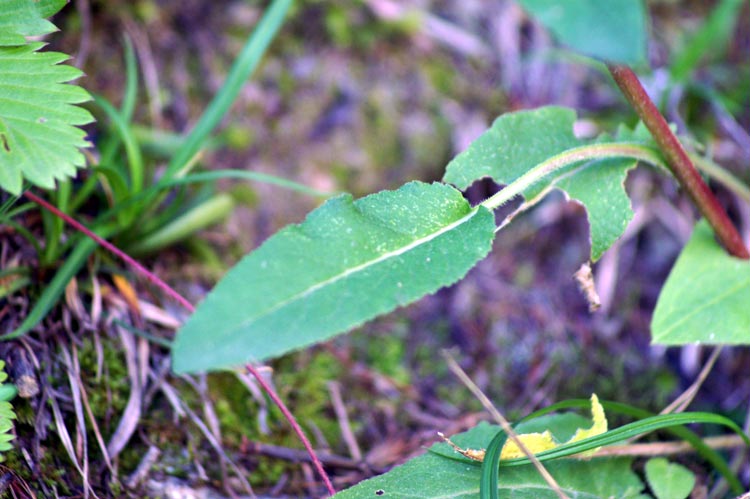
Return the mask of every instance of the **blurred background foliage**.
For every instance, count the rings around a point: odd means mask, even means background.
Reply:
[[[648,325],[656,296],[696,216],[670,179],[641,168],[627,180],[637,214],[629,232],[595,268],[604,307],[592,315],[572,276],[588,254],[588,230],[583,209],[554,195],[506,229],[496,241],[495,250],[461,282],[345,337],[274,362],[276,387],[319,446],[345,456],[352,453],[337,421],[330,382],[339,383],[352,428],[368,467],[336,473],[339,488],[407,458],[434,440],[435,431],[455,432],[477,422],[481,407],[449,372],[437,352],[453,347],[467,372],[511,419],[567,397],[586,397],[591,393],[658,411],[693,379],[707,353],[700,346],[668,350],[650,347]],[[239,169],[278,175],[323,191],[346,191],[360,196],[416,179],[429,181],[441,178],[445,164],[502,113],[549,104],[569,105],[579,111],[578,133],[590,135],[636,121],[607,75],[591,62],[562,50],[510,0],[360,0],[298,1],[258,71],[247,83],[199,164],[202,169]],[[217,90],[265,4],[256,1],[76,0],[54,20],[63,32],[48,38],[52,48],[73,54],[73,62],[87,74],[80,84],[118,107],[124,94],[124,36],[133,41],[141,78],[133,122],[147,160],[158,172],[176,146],[177,134],[189,130]],[[651,69],[642,73],[645,84],[682,135],[708,149],[716,161],[750,182],[750,69],[747,1],[649,0],[652,23],[648,50]],[[284,225],[300,221],[320,201],[267,185],[224,180],[218,186],[238,203],[226,222],[146,259],[146,264],[196,302],[234,261]],[[249,473],[251,483],[293,494],[305,494],[304,468],[250,452],[252,440],[298,447],[278,414],[249,393],[235,376],[210,376],[206,390],[223,432],[225,450]],[[211,450],[197,430],[171,427],[169,406],[157,402],[142,417],[140,436],[133,437],[119,467],[124,475],[133,472],[149,442],[165,443],[157,475],[216,483],[220,474]],[[747,348],[724,351],[695,408],[734,414],[750,394]],[[91,399],[97,416],[106,419],[123,410],[128,391],[115,334],[104,329],[110,383],[104,398]],[[93,343],[80,344],[82,378],[99,381]],[[33,440],[34,416],[19,408],[20,446]],[[723,190],[720,194],[746,234],[750,228],[750,216]],[[98,112],[99,123],[89,127],[93,141],[100,144],[112,133],[107,117]],[[483,200],[498,187],[481,181],[468,190],[472,202]],[[187,403],[203,404],[182,381],[176,380]],[[90,395],[104,389],[89,381]]]

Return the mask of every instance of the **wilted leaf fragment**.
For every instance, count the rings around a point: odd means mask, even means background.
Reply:
[[[302,224],[286,227],[241,261],[220,282],[180,331],[173,346],[173,369],[177,372],[191,372],[230,367],[250,361],[261,361],[329,338],[455,282],[489,252],[494,235],[494,216],[483,207],[471,208],[459,191],[448,185],[412,182],[395,191],[385,191],[354,201],[348,194],[332,199],[311,213]]]
[[[561,43],[583,54],[608,61],[629,64],[639,64],[646,61],[646,11],[642,0],[518,0],[529,13],[554,34]]]
[[[695,476],[690,470],[676,463],[671,463],[665,458],[652,458],[645,464],[645,474],[650,487],[657,499],[686,499],[692,491],[695,484]]]
[[[10,47],[0,47],[0,187],[14,194],[20,194],[23,179],[44,188],[53,188],[56,180],[75,175],[76,168],[85,165],[85,159],[79,148],[88,146],[84,132],[76,126],[94,121],[89,112],[74,105],[91,99],[86,91],[67,82],[82,75],[78,69],[60,63],[67,59],[65,54],[39,51],[43,46],[42,42]]]
[[[715,240],[709,225],[701,220],[695,227],[690,240],[681,253],[662,290],[658,300],[651,325],[653,343],[668,345],[680,345],[698,342],[714,344],[750,344],[750,266],[750,262],[730,256]]]

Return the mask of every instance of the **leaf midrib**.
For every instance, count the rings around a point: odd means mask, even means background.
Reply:
[[[471,211],[459,219],[443,227],[436,231],[416,239],[410,243],[395,250],[384,253],[376,258],[372,259],[353,267],[312,285],[300,292],[284,300],[279,302],[257,314],[241,322],[234,328],[228,331],[232,333],[247,327],[261,317],[268,316],[285,307],[310,295],[316,291],[373,266],[406,253],[411,250],[429,242],[446,233],[467,222],[479,212],[479,206],[471,208]]]

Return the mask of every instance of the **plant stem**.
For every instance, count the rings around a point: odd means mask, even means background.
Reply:
[[[635,74],[628,66],[611,64],[608,69],[623,94],[649,130],[665,156],[668,166],[679,183],[689,195],[703,216],[707,219],[721,243],[731,255],[744,259],[750,259],[750,254],[737,230],[716,198],[702,179],[686,152],[664,118],[648,95]]]
[[[192,312],[194,308],[192,304],[158,277],[143,266],[127,254],[115,246],[99,236],[83,225],[68,215],[62,212],[52,205],[29,191],[25,191],[24,196],[41,206],[93,240],[98,244],[120,258],[127,264],[186,308]]]
[[[336,493],[334,488],[309,440],[300,426],[292,414],[270,384],[265,380],[260,372],[252,364],[246,364],[246,368],[250,374],[254,376],[262,388],[279,408],[290,424],[310,456],[316,470],[323,480],[330,495],[332,496]]]
[[[633,143],[602,143],[582,146],[569,149],[549,158],[535,166],[494,195],[480,204],[490,210],[494,210],[555,171],[577,162],[600,159],[625,157],[632,158],[655,165],[661,165],[662,161],[657,153],[652,149],[641,144]]]

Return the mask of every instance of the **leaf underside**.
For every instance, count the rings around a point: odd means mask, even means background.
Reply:
[[[494,216],[483,207],[471,208],[459,191],[448,185],[412,182],[395,191],[385,191],[354,201],[348,194],[331,199],[310,214],[302,224],[286,227],[240,261],[220,282],[181,329],[173,345],[173,369],[179,373],[231,367],[251,361],[261,361],[325,340],[455,282],[489,252],[494,235]]]
[[[608,61],[626,64],[640,64],[646,62],[646,11],[642,0],[564,0],[519,0],[520,4],[536,19],[549,30],[563,44],[580,53]]]
[[[421,499],[450,498],[474,499],[479,496],[480,466],[450,457],[457,456],[447,444],[437,443],[431,447],[431,452],[415,458],[383,475],[365,481],[335,495],[335,499],[370,499],[374,497]],[[545,466],[556,479],[569,498],[638,498],[643,487],[642,482],[630,468],[631,458],[581,460],[570,459],[545,462]],[[525,499],[557,497],[532,465],[501,468],[497,494],[501,498]],[[569,439],[575,428],[592,424],[585,418],[569,413],[538,418],[529,426],[519,425],[517,430],[523,432],[549,429],[559,440]],[[465,448],[480,449],[485,448],[500,428],[483,422],[473,429],[450,438],[458,445]],[[568,432],[559,432],[562,427],[568,428]]]
[[[27,17],[34,13],[38,16],[50,15],[66,2],[52,1],[11,0],[0,4],[0,47],[0,187],[16,195],[21,193],[23,179],[44,188],[53,188],[56,180],[74,175],[77,167],[85,165],[85,159],[79,148],[88,146],[84,132],[76,127],[94,121],[89,112],[74,105],[90,100],[89,94],[81,88],[67,83],[83,74],[77,69],[60,63],[69,58],[65,54],[39,51],[45,44],[37,42],[26,44],[24,35],[47,33],[55,28],[41,17]],[[16,4],[26,5],[18,14],[10,10]]]
[[[653,343],[667,345],[683,345],[697,342],[713,344],[750,344],[750,262],[729,256],[715,240],[708,223],[702,220],[696,225],[690,240],[681,253],[662,290],[657,303],[651,325]]]
[[[508,185],[535,166],[551,157],[567,150],[594,142],[575,138],[573,127],[576,117],[575,111],[563,107],[549,106],[533,110],[505,114],[496,119],[492,126],[470,145],[468,149],[457,156],[449,163],[443,180],[465,190],[472,182],[488,176],[499,184]],[[590,227],[591,247],[591,259],[595,261],[621,236],[633,215],[630,200],[624,187],[624,183],[628,172],[636,166],[636,160],[629,158],[615,158],[574,164],[533,185],[522,194],[527,201],[535,198],[551,188],[560,189],[570,198],[585,206]],[[633,133],[624,129],[619,132],[624,135]]]

